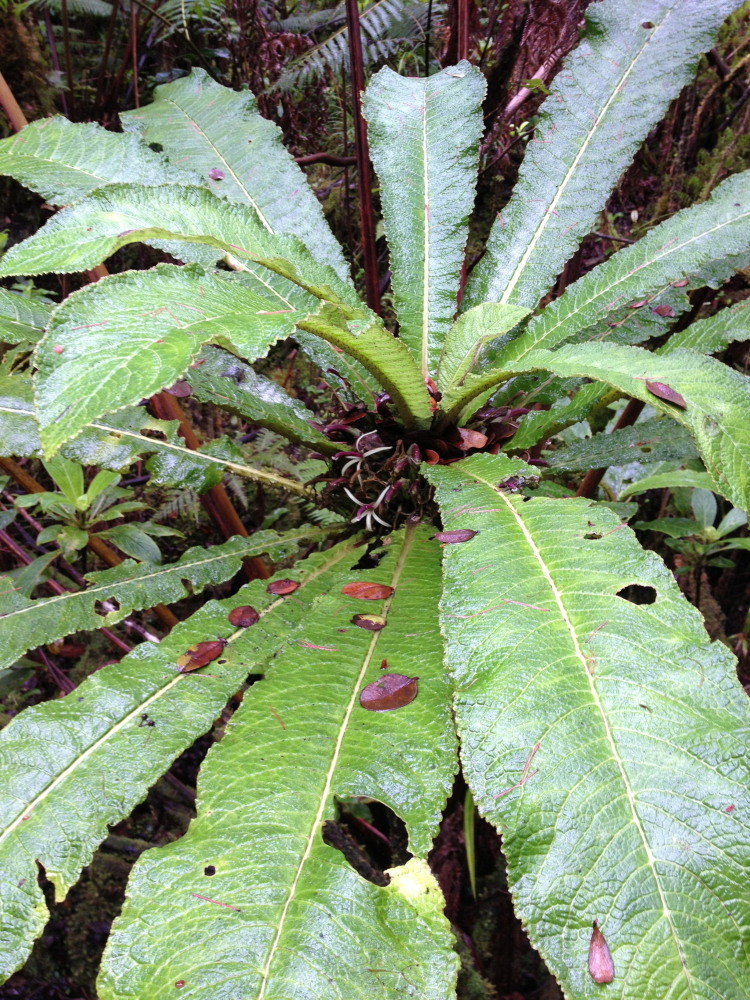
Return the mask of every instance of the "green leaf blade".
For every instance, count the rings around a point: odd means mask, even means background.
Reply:
[[[50,306],[0,287],[0,343],[15,345],[29,341],[34,342],[38,340],[49,320],[51,311]]]
[[[63,899],[111,825],[127,815],[178,754],[209,729],[229,698],[238,690],[249,672],[258,672],[304,618],[313,599],[332,588],[355,558],[352,541],[315,555],[280,575],[301,582],[295,600],[267,594],[265,581],[253,581],[227,601],[206,603],[191,619],[178,625],[159,645],[144,643],[116,664],[102,668],[64,698],[34,706],[19,714],[0,734],[0,879],[0,914],[6,929],[0,950],[0,981],[24,963],[33,941],[42,931],[49,912],[37,880],[37,860],[55,886],[56,899]],[[191,644],[224,635],[230,638],[226,661],[199,675],[177,673],[176,660]],[[229,610],[250,602],[262,617],[253,628],[237,632],[226,620]],[[155,726],[143,721],[144,712]]]
[[[0,141],[0,173],[11,176],[55,205],[64,205],[79,200],[103,185],[118,183],[141,183],[149,185],[172,183],[187,183],[190,178],[185,172],[174,167],[135,136],[113,133],[94,123],[73,123],[59,115],[31,123],[16,135]]]
[[[259,114],[255,99],[249,91],[237,93],[216,83],[201,69],[195,67],[189,76],[156,88],[154,101],[147,106],[124,113],[121,117],[126,132],[137,132],[145,142],[158,141],[173,163],[188,162],[217,197],[252,206],[269,232],[294,233],[322,263],[330,264],[342,280],[349,282],[349,272],[340,247],[325,220],[320,206],[302,171],[283,145],[281,129]]]
[[[614,958],[615,978],[607,994],[625,1000],[667,996],[707,998],[743,995],[742,975],[749,957],[741,932],[750,915],[743,889],[748,840],[740,810],[748,775],[742,740],[750,728],[747,700],[736,680],[732,656],[720,643],[710,643],[698,614],[685,600],[657,556],[639,549],[633,534],[611,512],[583,500],[524,499],[501,488],[508,476],[534,472],[518,461],[477,456],[451,466],[428,469],[447,528],[467,527],[481,532],[474,543],[451,546],[443,561],[447,588],[442,607],[448,665],[457,688],[456,709],[465,772],[480,810],[502,830],[515,906],[533,942],[567,993],[578,998],[601,995],[586,968],[592,921],[598,921]],[[619,595],[631,583],[654,591],[655,603],[637,605]]]
[[[736,0],[720,0],[707,5],[701,0],[638,0],[624,5],[617,0],[606,0],[586,9],[587,29],[579,46],[569,55],[551,85],[550,94],[540,110],[542,122],[528,146],[513,197],[493,226],[485,256],[466,287],[465,306],[472,306],[486,300],[508,302],[534,308],[592,227],[610,192],[650,130],[661,120],[668,106],[693,76],[699,55],[712,47],[721,22],[737,7]]]
[[[335,816],[334,794],[366,795],[387,803],[406,820],[412,850],[423,856],[430,844],[454,772],[454,745],[437,618],[439,548],[425,530],[410,529],[400,538],[395,535],[379,567],[347,576],[396,586],[394,597],[383,607],[389,623],[379,634],[347,625],[352,613],[382,606],[334,593],[320,601],[264,681],[250,691],[222,743],[211,752],[200,776],[199,813],[183,840],[142,860],[131,877],[129,900],[114,929],[104,961],[99,990],[103,1000],[142,996],[171,997],[178,978],[190,984],[196,997],[261,998],[288,996],[370,996],[393,1000],[412,990],[426,1000],[444,1000],[452,991],[455,968],[438,888],[420,858],[393,872],[393,882],[384,888],[365,881],[321,836],[321,824]],[[364,684],[377,679],[382,656],[392,670],[420,678],[417,699],[396,711],[366,712],[357,701]],[[170,933],[155,935],[155,914]],[[204,877],[207,863],[216,868],[213,877]],[[205,897],[228,904],[232,909],[212,905]],[[280,761],[286,777],[278,781]]]
[[[47,334],[37,348],[36,396],[42,444],[46,452],[53,452],[90,422],[172,385],[186,370],[206,341],[227,342],[251,361],[262,356],[275,341],[293,333],[296,310],[283,307],[277,296],[264,298],[242,283],[225,281],[194,266],[159,265],[149,272],[131,272],[106,278],[71,295],[55,312]]]
[[[363,112],[368,122],[371,154],[379,178],[385,226],[391,253],[391,269],[401,336],[420,366],[424,377],[436,375],[442,345],[456,311],[459,279],[475,188],[478,144],[482,124],[481,103],[486,89],[481,72],[465,61],[425,79],[401,77],[385,66],[372,80],[363,99]]]

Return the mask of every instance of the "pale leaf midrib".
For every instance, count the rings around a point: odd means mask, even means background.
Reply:
[[[646,37],[643,44],[632,60],[600,112],[559,186],[557,191],[515,269],[499,301],[501,303],[507,303],[523,273],[530,257],[554,215],[556,207],[575,173],[579,163],[607,115],[611,106],[620,93],[623,87],[643,53],[662,27],[666,24],[674,8],[670,8],[663,21],[650,33]]]
[[[430,260],[430,215],[429,170],[427,140],[427,84],[425,81],[423,92],[422,119],[422,143],[423,193],[423,232],[424,250],[423,273],[422,308],[421,354],[422,373],[424,378],[429,377],[429,323],[430,319],[429,302]]]
[[[580,663],[589,687],[592,702],[600,716],[612,757],[617,765],[625,791],[633,822],[639,834],[651,874],[661,902],[663,915],[668,924],[691,997],[694,993],[692,980],[656,866],[654,857],[641,820],[636,807],[635,796],[603,705],[579,643],[575,628],[568,614],[560,592],[534,539],[521,516],[503,491],[476,473],[472,473],[472,479],[484,483],[506,506],[522,534],[548,585],[570,637],[576,657]]]
[[[91,428],[116,436],[141,441],[148,445],[151,451],[174,451],[181,455],[231,470],[244,477],[274,484],[306,497],[311,495],[310,490],[302,484],[262,469],[257,469],[226,459],[217,458],[204,452],[191,450],[186,447],[152,438],[144,434],[99,423],[95,421],[85,425],[82,429]],[[27,416],[35,420],[35,410],[16,408],[0,405],[0,413]]]
[[[617,289],[619,285],[630,278],[638,270],[651,266],[688,247],[695,242],[715,234],[725,227],[731,226],[750,217],[750,211],[735,215],[731,218],[691,236],[683,242],[670,244],[668,250],[650,257],[636,268],[616,278],[611,284],[597,290],[583,302],[576,304],[574,310],[561,317],[555,325],[543,331],[537,339],[520,354],[502,363],[512,364],[523,359],[527,354],[544,347],[539,347],[558,329],[563,326],[602,297],[607,296]],[[593,321],[573,332],[571,336],[595,322]],[[544,313],[538,318],[542,320]]]
[[[315,817],[310,827],[304,851],[299,862],[279,919],[275,935],[271,943],[266,961],[261,971],[261,984],[255,1000],[264,1000],[275,955],[279,949],[286,919],[307,861],[310,855],[327,806],[343,742],[348,730],[350,718],[355,706],[359,690],[375,651],[381,633],[375,632],[372,636],[359,673],[352,686],[352,693],[341,722]],[[414,541],[416,530],[416,526],[408,526],[405,530],[403,546],[393,573],[390,585],[396,590],[405,563]],[[382,614],[386,615],[393,599],[393,594],[384,602]]]
[[[260,221],[270,233],[275,234],[275,230],[267,219],[243,182],[230,164],[205,131],[186,110],[179,105],[173,98],[164,99],[180,112],[188,122],[204,139],[211,149],[226,167],[240,189],[245,194],[249,203],[257,213]]]
[[[107,730],[50,782],[28,803],[8,826],[0,832],[0,848],[5,839],[18,828],[24,820],[24,816],[29,816],[60,784],[105,743],[119,733],[125,726],[182,680],[188,679],[189,675],[176,673],[175,677],[141,702],[117,723]],[[345,546],[340,549],[335,550],[334,557],[319,567],[301,582],[301,589],[335,566],[339,562],[350,554],[350,549]],[[285,601],[283,596],[271,603],[259,613],[261,619]],[[239,629],[228,638],[229,644],[243,634],[246,629]]]

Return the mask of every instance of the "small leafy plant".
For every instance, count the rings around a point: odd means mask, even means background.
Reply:
[[[101,998],[412,998],[446,1000],[454,995],[457,962],[441,894],[426,862],[459,762],[478,809],[502,834],[513,903],[532,940],[569,997],[713,1000],[747,995],[748,707],[729,649],[710,638],[659,557],[641,548],[616,502],[571,498],[542,445],[554,434],[587,420],[592,466],[614,465],[620,454],[690,462],[702,488],[702,535],[710,542],[709,495],[746,510],[750,493],[749,379],[710,356],[750,332],[745,303],[672,332],[694,289],[718,286],[750,262],[750,174],[731,176],[704,202],[672,216],[549,301],[555,278],[594,224],[620,174],[691,74],[736,2],[604,2],[590,6],[584,37],[551,85],[516,186],[458,303],[482,119],[483,77],[465,61],[425,80],[379,71],[363,98],[387,233],[398,336],[362,303],[314,196],[250,94],[227,91],[199,71],[159,89],[152,105],[123,115],[123,135],[53,117],[0,144],[0,167],[62,208],[38,233],[6,252],[1,275],[82,272],[138,241],[180,260],[104,278],[73,293],[40,323],[5,296],[1,309],[13,343],[35,343],[33,384],[16,370],[2,380],[3,454],[58,456],[119,471],[141,455],[187,487],[205,489],[216,469],[287,490],[297,503],[335,512],[329,523],[231,541],[163,566],[126,564],[91,576],[88,590],[53,602],[1,589],[4,657],[178,596],[232,576],[248,554],[290,561],[303,543],[310,555],[222,601],[210,601],[160,643],[145,643],[62,698],[24,710],[0,735],[1,970],[17,969],[47,919],[37,863],[63,899],[111,825],[130,812],[179,753],[205,731],[249,674],[258,675],[199,774],[197,816],[184,837],[139,859],[105,953],[99,984]],[[192,392],[313,451],[312,481],[250,465],[232,442],[191,454],[136,404],[180,379]],[[325,835],[341,801],[384,802],[407,826],[410,858],[365,879]],[[292,336],[335,389],[325,423],[251,366],[279,341]],[[644,424],[605,433],[612,406],[625,396],[647,405]],[[100,616],[94,603],[115,598],[116,609]]]

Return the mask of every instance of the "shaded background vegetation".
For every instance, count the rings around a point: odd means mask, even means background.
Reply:
[[[379,297],[384,314],[391,309],[387,249],[377,218],[377,188],[360,200],[355,156],[356,132],[346,6],[308,0],[272,3],[255,0],[55,0],[17,4],[5,1],[0,39],[0,66],[11,90],[28,120],[55,113],[117,129],[119,112],[148,103],[155,87],[200,66],[226,86],[252,88],[263,114],[281,126],[285,142],[307,173],[336,235],[349,252],[356,282]],[[407,76],[431,73],[465,56],[482,68],[488,82],[476,212],[466,271],[474,265],[490,225],[510,194],[527,141],[533,141],[536,111],[563,56],[577,42],[587,0],[459,0],[425,3],[408,0],[378,0],[359,8],[366,76],[385,63]],[[624,244],[687,204],[704,200],[724,177],[750,166],[750,11],[746,6],[731,18],[716,45],[619,183],[598,223],[559,278],[554,295]],[[142,850],[180,837],[194,812],[196,769],[233,710],[231,703],[210,732],[185,753],[129,818],[115,827],[67,901],[53,906],[53,918],[26,967],[0,989],[2,998],[94,998],[97,965],[132,864]],[[561,994],[512,913],[498,835],[477,817],[461,783],[452,796],[431,860],[445,895],[464,965],[458,990],[461,999],[552,1000]],[[239,529],[291,526],[310,512],[281,496],[224,478],[223,500],[153,485],[137,466],[122,485],[151,509],[135,518],[178,528],[189,544],[217,541]],[[739,655],[741,678],[748,683],[747,630],[750,572],[733,556],[710,568],[694,550],[671,548],[652,530],[641,539],[665,557],[688,597],[702,609],[711,635],[726,641]],[[83,642],[72,638],[28,655],[15,671],[0,675],[0,726],[29,704],[60,695],[128,647],[102,630]],[[40,591],[101,564],[102,551],[79,553],[67,570],[60,560],[33,567],[46,548],[34,540],[44,519],[4,517],[18,494],[30,490],[28,475],[49,490],[53,485],[38,461],[18,466],[3,459],[0,502],[0,569],[17,574],[30,565]],[[204,442],[228,433],[252,460],[283,468],[303,461],[299,451],[219,410],[182,400],[184,414],[167,401],[162,416],[189,417],[188,431]],[[342,806],[337,838],[379,868],[400,862],[402,830],[385,808]],[[288,343],[274,348],[263,368],[325,420],[336,415],[336,401],[319,375]],[[11,180],[0,179],[0,231],[13,244],[38,229],[53,210]],[[680,326],[747,296],[750,275],[740,274],[718,293],[698,292]],[[57,302],[86,279],[63,276],[14,283],[24,294]],[[640,514],[651,519],[680,509],[680,498],[662,489],[645,494]],[[112,272],[153,264],[160,254],[146,247],[128,247],[108,263]],[[171,620],[157,610],[136,617],[136,628],[162,633]],[[726,352],[725,361],[747,371],[749,346],[737,342]],[[362,243],[362,219],[374,223],[374,260]],[[172,608],[178,619],[193,611],[198,601],[189,599]],[[167,537],[159,540],[166,558],[181,550]],[[13,132],[12,122],[0,115],[2,134]],[[571,493],[579,486],[582,473],[570,473]],[[258,565],[245,568],[250,575],[264,573]],[[229,584],[207,596],[224,596]]]

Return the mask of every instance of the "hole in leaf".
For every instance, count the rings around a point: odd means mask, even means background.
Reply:
[[[204,869],[204,876],[213,876],[216,871],[215,865],[207,865]]]
[[[648,30],[655,28],[653,22],[649,21],[644,21],[646,22],[642,22],[641,27]]]
[[[148,144],[150,149],[156,152],[163,152],[163,145],[157,142],[152,142]]]
[[[591,540],[596,540],[601,539],[602,535],[600,533],[592,532],[584,535],[584,539]]]
[[[322,828],[322,838],[326,844],[341,852],[351,866],[361,877],[374,884],[383,887],[390,883],[390,877],[380,868],[373,864],[364,848],[352,834],[347,827],[340,823],[333,821],[326,821]]]
[[[639,605],[646,605],[655,603],[657,599],[657,592],[654,587],[635,584],[623,588],[617,592],[617,596],[631,603]]]

